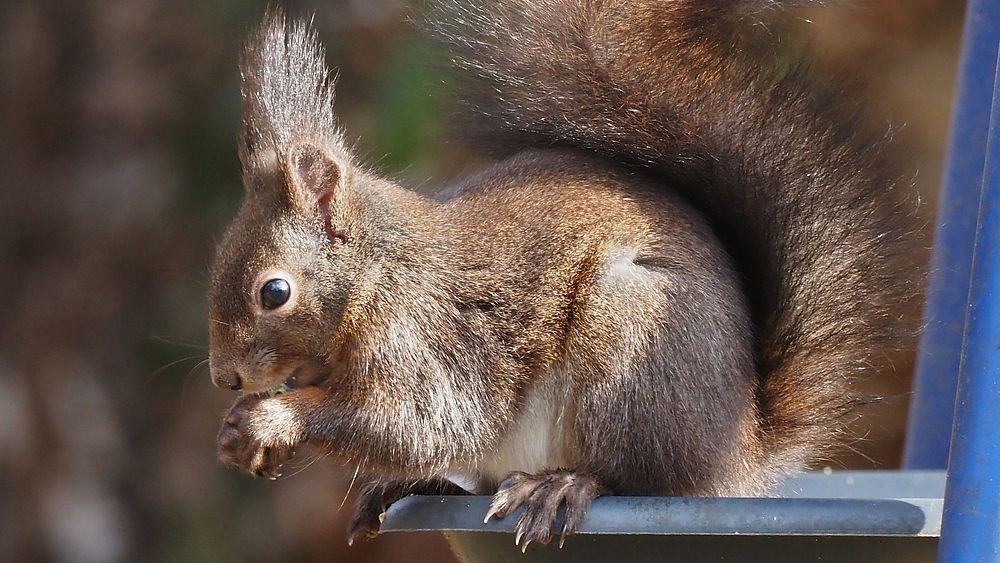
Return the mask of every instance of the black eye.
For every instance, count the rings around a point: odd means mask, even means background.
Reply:
[[[260,293],[261,304],[264,309],[271,310],[275,309],[283,305],[289,300],[291,293],[290,284],[286,280],[279,278],[268,280],[262,287]]]

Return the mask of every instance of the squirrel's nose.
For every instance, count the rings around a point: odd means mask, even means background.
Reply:
[[[238,372],[231,370],[213,370],[212,375],[212,380],[215,385],[220,388],[228,388],[232,390],[240,390],[242,387],[242,380]]]

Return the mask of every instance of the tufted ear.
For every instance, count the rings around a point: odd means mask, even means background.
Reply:
[[[285,165],[285,179],[294,202],[309,211],[319,206],[324,214],[328,211],[327,205],[337,194],[342,174],[340,166],[327,151],[310,143],[303,142],[292,145],[286,154]]]

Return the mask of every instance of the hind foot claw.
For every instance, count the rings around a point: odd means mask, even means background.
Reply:
[[[568,535],[576,531],[593,499],[605,491],[595,477],[566,470],[554,470],[534,475],[521,472],[513,472],[500,484],[484,521],[494,516],[504,518],[521,506],[525,509],[515,527],[515,543],[525,551],[532,542],[546,544],[551,541],[558,511],[561,505],[565,504],[566,508],[561,530],[560,548]]]

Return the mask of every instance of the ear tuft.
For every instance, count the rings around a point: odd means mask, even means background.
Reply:
[[[302,143],[294,146],[288,151],[286,169],[286,178],[294,198],[309,207],[322,204],[334,197],[341,175],[340,168],[332,156],[321,148],[308,143]]]
[[[268,10],[255,34],[250,38],[240,64],[243,117],[240,152],[245,174],[267,167],[269,155],[276,151],[287,156],[290,148],[300,139],[308,139],[317,146],[350,162],[350,153],[336,124],[333,109],[333,78],[326,67],[325,52],[316,32],[310,24],[300,20],[289,21],[279,6]]]

